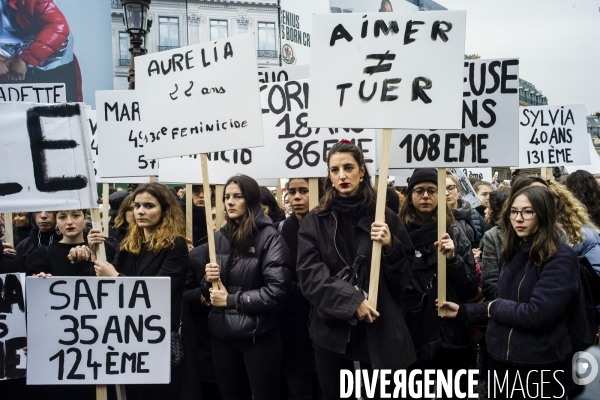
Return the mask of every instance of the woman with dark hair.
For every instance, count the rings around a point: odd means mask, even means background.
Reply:
[[[129,224],[127,235],[120,245],[120,250],[112,264],[95,260],[95,271],[97,276],[117,276],[170,277],[171,331],[178,331],[181,323],[185,326],[187,322],[182,314],[182,305],[183,287],[189,264],[188,250],[184,235],[185,231],[182,212],[176,199],[168,188],[158,182],[139,185],[132,194],[136,223]],[[189,384],[194,384],[196,380],[181,379],[187,365],[185,360],[183,365],[171,369],[171,383],[167,385],[146,384],[142,385],[126,385],[127,399],[176,399],[184,389],[178,386],[183,381]],[[185,348],[188,352],[185,335],[183,339]],[[183,309],[184,315],[187,309]]]
[[[489,206],[486,217],[486,222],[490,228],[484,235],[483,242],[481,271],[482,269],[482,290],[484,295],[487,300],[492,300],[497,298],[497,284],[499,269],[503,261],[502,254],[502,249],[504,245],[505,234],[500,224],[500,218],[502,209],[510,194],[510,188],[503,187],[491,193],[489,199]]]
[[[260,187],[261,197],[261,202],[264,214],[270,217],[275,227],[279,226],[279,223],[285,220],[286,218],[285,212],[278,203],[275,197],[272,193],[267,187],[262,186]]]
[[[569,191],[585,206],[590,217],[594,222],[596,226],[600,226],[600,202],[598,201],[600,198],[600,186],[592,174],[583,170],[578,170],[566,176],[564,182],[563,182]]]
[[[327,158],[328,175],[324,183],[324,194],[318,207],[310,212],[303,220],[298,233],[298,262],[296,268],[302,293],[311,304],[309,332],[315,349],[317,369],[325,400],[339,398],[341,369],[354,370],[353,361],[360,361],[362,369],[405,369],[415,361],[414,349],[402,312],[401,294],[411,277],[411,263],[414,253],[410,238],[396,215],[386,208],[385,222],[375,222],[376,193],[372,186],[362,151],[348,140],[342,140],[331,148]],[[378,300],[378,310],[373,309],[368,300],[372,246],[374,240],[382,245]],[[353,284],[343,279],[340,274],[348,266],[355,268]]]
[[[186,283],[185,299],[190,305],[201,306],[212,305],[207,321],[208,329],[212,336],[212,354],[216,377],[223,399],[248,399],[263,400],[279,398],[279,381],[282,353],[282,345],[275,312],[283,306],[290,290],[289,252],[282,237],[273,226],[271,219],[265,216],[261,206],[261,191],[255,180],[245,175],[237,175],[230,178],[225,185],[224,199],[227,224],[215,233],[216,263],[210,263],[207,243],[195,248],[190,255],[192,267]],[[218,289],[213,289],[213,283],[217,283]]]
[[[30,219],[30,213],[26,212],[17,212],[13,214],[13,222],[14,226],[13,231],[13,245],[15,248],[23,240],[29,237],[32,226]]]
[[[456,319],[460,322],[478,325],[488,323],[486,336],[490,358],[490,370],[500,381],[516,382],[533,371],[549,370],[549,379],[526,379],[524,390],[513,391],[511,384],[495,390],[496,398],[531,398],[526,394],[541,393],[548,397],[564,398],[573,385],[571,374],[571,358],[573,351],[568,331],[568,324],[578,306],[578,293],[580,289],[578,258],[568,245],[561,243],[554,198],[548,189],[540,187],[527,187],[512,193],[501,215],[501,223],[505,230],[506,238],[502,252],[505,261],[500,272],[498,283],[498,299],[487,302],[460,305],[450,302],[442,303],[441,307],[447,307],[447,317]]]
[[[114,228],[111,234],[112,238],[113,237],[120,243],[124,240],[127,234],[129,226],[136,223],[134,213],[133,198],[132,194],[128,194],[122,201],[119,207],[116,215],[114,219]]]
[[[475,352],[473,331],[461,324],[445,319],[439,319],[435,310],[435,300],[438,288],[438,251],[445,255],[447,275],[446,288],[448,299],[461,305],[478,296],[479,282],[469,240],[456,225],[452,212],[444,198],[439,199],[438,188],[438,170],[426,168],[415,170],[408,183],[408,193],[407,198],[400,211],[400,218],[407,228],[414,247],[416,255],[413,266],[413,282],[418,282],[420,287],[409,286],[403,296],[407,321],[412,326],[427,322],[424,326],[419,326],[417,331],[425,333],[416,337],[413,329],[413,338],[419,359],[416,368],[454,370],[470,368]],[[446,232],[437,232],[437,210],[439,206],[446,207]],[[466,389],[466,380],[461,381],[461,387]],[[413,319],[413,315],[422,317],[422,320]]]

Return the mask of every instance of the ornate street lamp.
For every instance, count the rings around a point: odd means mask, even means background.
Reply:
[[[134,58],[138,55],[146,54],[148,50],[143,47],[144,37],[150,30],[152,23],[148,18],[148,12],[151,0],[121,0],[124,12],[124,17],[126,29],[130,36],[130,46],[129,50],[131,54],[128,82],[130,91],[135,89],[135,71]]]

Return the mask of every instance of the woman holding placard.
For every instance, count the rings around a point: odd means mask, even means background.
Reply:
[[[438,319],[434,304],[438,291],[438,251],[445,255],[447,264],[446,292],[449,300],[462,304],[478,295],[478,279],[469,240],[457,227],[451,210],[443,199],[439,202],[438,173],[436,169],[423,168],[415,170],[408,183],[408,193],[400,212],[400,219],[406,225],[415,250],[415,257],[413,265],[413,280],[403,295],[406,319],[409,324],[419,359],[418,368],[453,370],[470,368],[475,349],[473,345],[472,329],[460,324],[455,321]],[[447,232],[437,232],[437,217],[439,204],[447,208],[446,215]]]
[[[27,274],[40,277],[53,276],[93,276],[94,274],[90,258],[91,252],[88,246],[103,243],[105,239],[99,229],[92,229],[86,234],[87,210],[67,210],[53,213],[56,221],[56,225],[61,235],[62,239],[47,246],[39,246],[27,257],[26,266]],[[115,253],[115,248],[107,246],[107,258],[112,259]]]
[[[182,212],[177,201],[169,189],[158,183],[140,184],[132,194],[136,223],[130,224],[127,236],[120,245],[120,250],[112,264],[95,260],[95,271],[97,276],[111,276],[170,277],[171,289],[171,332],[179,332],[182,316],[182,299],[184,282],[189,266],[188,248],[184,236],[185,232]],[[172,367],[170,385],[127,385],[127,399],[176,399],[180,390],[181,377],[183,366]],[[184,344],[187,348],[184,336]]]
[[[362,151],[348,140],[342,140],[331,148],[327,158],[328,174],[324,182],[324,194],[319,206],[307,215],[300,226],[298,238],[298,262],[296,268],[302,293],[311,304],[309,333],[316,351],[317,369],[325,400],[338,399],[340,394],[340,370],[354,371],[354,361],[360,361],[362,369],[405,369],[415,361],[414,349],[402,313],[401,293],[411,277],[411,262],[414,252],[409,236],[396,215],[387,208],[384,222],[375,222],[376,197]],[[381,273],[379,282],[378,311],[367,302],[373,240],[382,244]]]
[[[571,374],[571,359],[573,352],[568,326],[578,307],[580,284],[578,258],[567,244],[561,243],[562,234],[557,223],[557,212],[552,194],[544,187],[526,187],[512,193],[501,217],[501,223],[506,229],[506,238],[502,251],[504,262],[498,281],[498,300],[474,304],[457,304],[451,301],[440,305],[447,308],[447,316],[462,324],[488,324],[486,335],[490,360],[490,370],[496,374],[499,382],[507,380],[508,384],[501,393],[499,388],[494,388],[495,398],[526,398],[535,397],[534,393],[542,393],[545,397],[564,398],[573,385]],[[523,390],[513,392],[510,388],[524,376],[529,378],[516,385],[522,386]],[[545,379],[538,375],[541,369],[547,371]]]
[[[215,233],[216,263],[210,263],[208,244],[204,244],[191,251],[192,272],[188,278],[185,297],[191,303],[210,303],[212,307],[208,320],[208,328],[212,336],[212,353],[216,376],[223,399],[247,399],[262,400],[279,399],[279,381],[282,353],[282,345],[275,312],[284,305],[290,289],[291,275],[289,268],[289,251],[283,239],[261,207],[261,191],[256,181],[245,175],[237,175],[230,178],[225,185],[224,199],[227,224]],[[218,289],[213,288],[213,283],[217,283]]]

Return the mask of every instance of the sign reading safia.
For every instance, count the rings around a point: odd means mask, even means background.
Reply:
[[[142,56],[136,58],[136,88],[139,103],[144,114],[142,127],[149,140],[143,145],[146,159],[162,158],[250,147],[263,146],[263,139],[259,89],[256,77],[258,73],[254,34],[245,34],[224,39]]]
[[[0,170],[0,209],[7,212],[28,211],[54,211],[97,207],[97,196],[89,142],[86,130],[85,106],[81,103],[50,105],[27,103],[0,103],[0,159],[2,163]]]
[[[309,123],[311,127],[395,128],[412,129],[452,129],[461,127],[462,89],[466,13],[462,11],[431,11],[414,13],[318,14],[313,16],[312,45],[310,74],[311,84],[310,102],[313,109]]]
[[[62,277],[58,278],[27,278],[27,304],[32,305],[27,309],[28,337],[27,385],[54,384],[134,384],[149,383],[162,384],[170,382],[170,333],[171,329],[170,284],[169,278],[89,278]]]

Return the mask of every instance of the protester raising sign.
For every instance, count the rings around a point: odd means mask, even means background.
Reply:
[[[313,111],[308,126],[317,127],[433,129],[446,129],[461,128],[462,87],[466,13],[462,11],[432,11],[424,13],[412,13],[322,14],[313,16],[310,77],[313,88],[310,94],[310,101]]]
[[[98,143],[101,149],[98,156],[99,164],[97,168],[100,176],[104,178],[110,177],[143,176],[157,175],[158,169],[158,161],[147,157],[146,152],[149,141],[157,140],[155,133],[146,133],[142,127],[140,106],[137,91],[121,90],[119,91],[96,91],[97,116],[97,133]]]
[[[64,277],[66,278],[27,278],[27,294],[28,351],[27,385],[49,384],[111,384],[170,383],[170,284],[168,278],[113,278],[109,279]]]
[[[587,131],[586,106],[582,104],[569,105],[535,106],[520,108],[519,125],[519,168],[532,168],[575,165],[585,165],[590,163],[588,132]]]
[[[0,84],[0,102],[22,102],[45,103],[62,103],[66,102],[66,88],[64,83],[33,83],[29,84]]]
[[[367,167],[373,175],[375,171],[376,159],[375,130],[359,129],[307,128],[307,118],[310,112],[308,98],[310,84],[308,80],[297,80],[260,86],[262,108],[265,146],[251,149],[241,149],[225,152],[209,153],[209,165],[216,165],[211,170],[210,183],[215,184],[225,183],[229,177],[239,172],[259,179],[311,177],[323,177],[327,175],[326,159],[330,148],[341,139],[350,139],[363,150]],[[174,182],[178,175],[181,182],[194,183],[202,182],[201,172],[197,167],[198,163],[188,156],[179,158],[160,159],[160,182]]]
[[[0,170],[0,209],[7,212],[24,211],[51,211],[97,207],[97,197],[89,143],[86,128],[85,106],[80,103],[72,103],[57,105],[46,105],[27,103],[0,103],[0,159],[2,163]]]
[[[0,380],[22,378],[26,376],[26,357],[22,348],[27,347],[26,330],[25,301],[25,274],[4,274],[0,276]]]
[[[496,60],[472,60],[464,62],[464,78],[462,106],[462,130],[416,131],[399,130],[392,133],[392,140],[390,168],[457,166],[497,166],[516,165],[518,161],[518,107],[518,67],[519,61],[515,59],[500,59]]]
[[[212,42],[136,57],[136,88],[140,105],[144,115],[142,123],[149,141],[143,145],[146,159],[162,158],[240,148],[263,146],[259,91],[256,79],[258,73],[254,34],[245,34]]]

